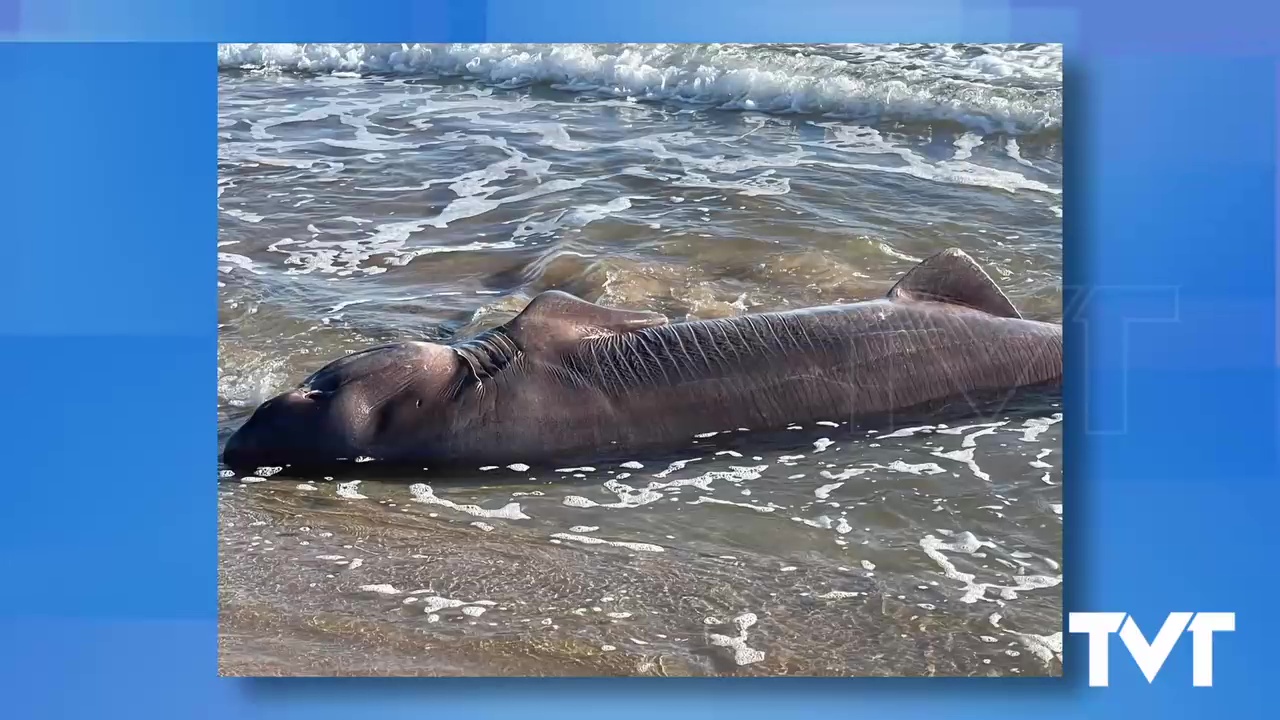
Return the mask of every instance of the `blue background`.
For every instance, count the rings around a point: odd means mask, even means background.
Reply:
[[[1280,13],[1275,2],[1065,1],[646,0],[643,4],[597,0],[343,1],[0,0],[0,56],[0,452],[0,681],[4,717],[426,717],[683,716],[753,718],[808,716],[992,717],[1261,715],[1276,641],[1274,519],[1280,504],[1277,476],[1277,132]],[[1067,43],[1065,246],[1067,262],[1067,609],[1132,612],[1150,638],[1170,611],[1235,611],[1237,632],[1216,636],[1215,688],[1190,687],[1190,641],[1183,639],[1152,686],[1113,639],[1111,688],[1088,688],[1085,637],[1067,636],[1065,679],[945,680],[251,680],[216,677],[216,202],[216,41],[368,41],[1057,41]],[[121,44],[42,44],[41,40],[138,41]]]

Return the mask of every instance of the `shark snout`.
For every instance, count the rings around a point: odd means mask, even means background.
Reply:
[[[239,427],[226,442],[223,451],[223,463],[233,469],[250,469],[278,464],[315,439],[315,421],[314,404],[302,390],[293,390],[277,396],[259,406],[244,424]]]

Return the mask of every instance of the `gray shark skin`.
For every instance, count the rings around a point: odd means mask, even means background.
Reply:
[[[905,274],[885,297],[864,302],[672,324],[661,314],[603,307],[555,290],[541,293],[517,316],[503,326],[454,344],[406,342],[375,347],[334,361],[291,390],[264,402],[226,443],[222,460],[231,468],[281,466],[296,471],[354,463],[426,468],[521,464],[543,466],[601,457],[637,456],[687,446],[696,435],[743,428],[764,432],[812,422],[891,423],[894,417],[957,411],[972,414],[1030,388],[1060,391],[1063,368],[1062,326],[1024,319],[984,270],[964,252],[952,248],[930,257]]]

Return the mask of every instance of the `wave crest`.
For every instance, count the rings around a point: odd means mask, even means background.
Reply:
[[[796,113],[905,122],[952,122],[986,133],[1025,134],[1060,130],[1062,114],[1061,45],[843,45],[839,46],[703,45],[319,44],[227,44],[219,47],[219,69],[342,75],[383,74],[434,77],[458,77],[506,88],[543,84],[560,90],[647,101],[681,102],[720,108],[783,114]]]

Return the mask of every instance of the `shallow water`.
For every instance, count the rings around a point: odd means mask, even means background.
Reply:
[[[663,312],[677,321],[878,297],[920,258],[952,245],[974,254],[1029,318],[1061,318],[1061,49],[1027,46],[403,48],[399,46],[223,46],[220,55],[219,421],[221,442],[262,400],[344,353],[396,338],[450,339],[502,323],[540,290],[559,288],[600,303]],[[675,463],[652,458],[534,475],[507,467],[385,481],[310,482],[271,473],[219,482],[221,667],[227,674],[842,674],[1061,674],[1061,414],[1052,404],[1029,414],[871,433],[832,424],[798,429],[790,446],[735,433],[732,451],[702,441]]]

